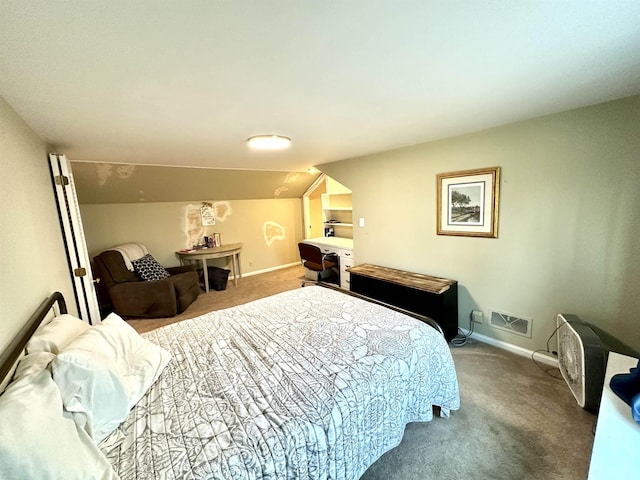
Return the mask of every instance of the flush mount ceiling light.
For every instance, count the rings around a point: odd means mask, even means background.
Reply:
[[[256,135],[258,136],[253,136],[247,139],[247,143],[252,149],[267,150],[275,150],[287,148],[291,145],[291,140],[289,137],[278,135]]]

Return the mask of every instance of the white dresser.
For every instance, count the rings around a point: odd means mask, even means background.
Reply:
[[[601,402],[599,411],[588,476],[588,480],[617,480],[636,479],[640,478],[640,425],[633,420],[631,413],[631,408],[612,391],[609,385],[612,376],[618,373],[629,373],[629,369],[637,365],[639,359],[611,352],[608,359]]]
[[[303,240],[303,242],[318,246],[324,253],[334,253],[339,256],[340,276],[340,287],[346,290],[350,290],[350,273],[345,270],[355,265],[355,257],[353,249],[353,239],[341,237],[318,237]]]

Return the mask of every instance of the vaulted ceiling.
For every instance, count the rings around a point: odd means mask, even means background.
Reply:
[[[318,177],[319,173],[245,170],[238,170],[115,164],[86,162],[72,162],[72,170],[78,198],[80,204],[101,204],[155,202],[175,202],[213,200],[284,199],[291,198],[301,198],[305,192]]]
[[[501,0],[317,1],[264,0],[155,2],[145,1],[112,2],[9,0],[0,2],[0,93],[39,136],[73,160],[82,161],[260,170],[303,171],[310,166],[447,137],[640,93],[640,0],[505,1]],[[294,145],[286,151],[261,153],[247,149],[246,138],[261,133],[278,133],[292,137]]]

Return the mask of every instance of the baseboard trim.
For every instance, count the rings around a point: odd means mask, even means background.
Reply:
[[[246,273],[243,273],[242,276],[247,277],[259,274],[266,273],[282,269],[289,268],[294,266],[301,265],[300,264],[299,260],[298,262],[271,267],[266,269],[258,270]]]
[[[524,357],[531,358],[534,352],[525,348],[514,345],[507,342],[474,332],[471,337],[479,341]],[[558,359],[542,352],[538,352],[535,356],[536,361],[553,367],[558,368]],[[468,335],[469,331],[461,328],[465,335]]]

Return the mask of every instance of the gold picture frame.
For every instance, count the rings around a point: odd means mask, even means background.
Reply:
[[[500,167],[485,168],[437,174],[437,235],[444,235],[494,238],[498,238],[498,212],[500,181]]]

